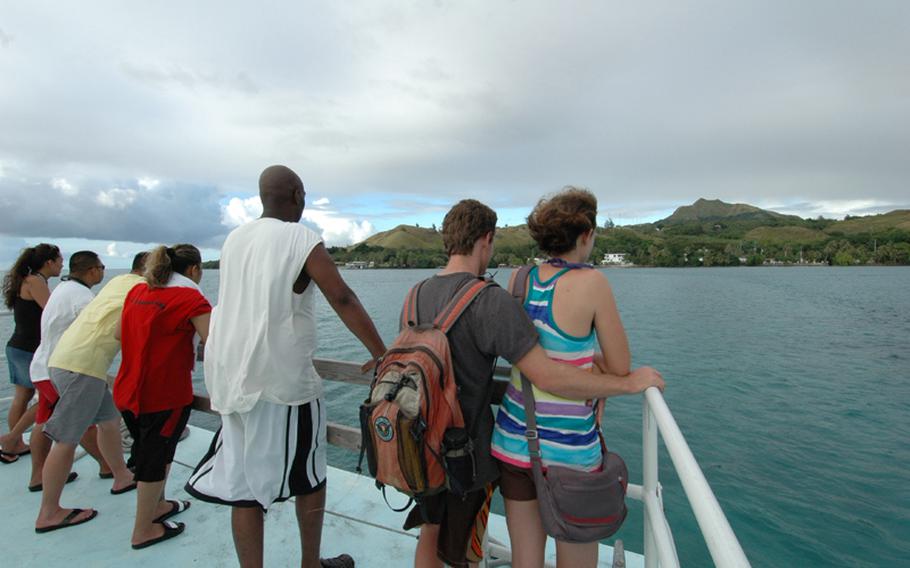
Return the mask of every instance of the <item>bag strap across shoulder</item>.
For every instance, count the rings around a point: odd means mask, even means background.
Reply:
[[[527,288],[528,275],[534,267],[534,265],[522,265],[514,275],[510,284],[510,294],[523,305]]]
[[[487,287],[497,285],[491,280],[479,278],[470,280],[461,287],[434,320],[434,325],[446,334],[477,296]],[[406,298],[402,313],[401,328],[419,325],[417,309],[420,290],[427,280],[423,280],[412,287]]]
[[[470,280],[464,284],[441,312],[437,316],[434,321],[434,325],[444,333],[448,332],[473,301],[477,298],[480,293],[488,287],[497,285],[496,283],[490,280],[479,278]]]
[[[411,288],[407,296],[406,297],[404,307],[401,314],[402,319],[400,327],[402,329],[412,326],[418,325],[417,314],[417,301],[420,289],[427,280],[422,280]]]
[[[522,394],[526,426],[525,435],[527,442],[530,459],[533,469],[542,471],[540,446],[536,418],[536,405],[532,386],[529,379],[521,372]],[[524,265],[516,272],[510,284],[510,293],[520,304],[524,304],[528,276],[534,265]]]

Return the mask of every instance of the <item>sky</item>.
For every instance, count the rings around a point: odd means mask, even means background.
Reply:
[[[282,163],[299,172],[307,191],[304,222],[321,233],[327,245],[347,245],[402,223],[439,226],[447,209],[461,198],[478,198],[498,210],[500,225],[521,223],[539,198],[570,184],[591,188],[599,200],[599,219],[624,224],[654,221],[701,197],[754,205],[804,217],[860,215],[910,208],[910,33],[910,2],[777,1],[773,0],[640,2],[354,1],[350,2],[64,2],[0,0],[0,265],[10,265],[22,247],[44,241],[59,244],[64,250],[95,249],[110,267],[125,267],[134,253],[160,243],[192,242],[213,259],[229,230],[259,215],[257,176],[268,165]]]

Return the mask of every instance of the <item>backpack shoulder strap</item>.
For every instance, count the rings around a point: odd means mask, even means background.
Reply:
[[[423,280],[413,286],[406,297],[404,306],[402,310],[400,329],[404,329],[410,326],[415,326],[419,324],[417,310],[417,302],[420,289],[427,280]]]
[[[446,306],[438,315],[433,324],[444,333],[448,332],[467,308],[480,293],[488,287],[497,285],[494,281],[480,278],[470,280],[464,284]]]
[[[528,275],[535,265],[523,265],[514,273],[510,282],[510,293],[520,304],[524,304],[525,296],[527,288]]]

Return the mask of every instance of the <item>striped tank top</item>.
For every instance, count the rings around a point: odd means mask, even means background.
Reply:
[[[584,471],[597,471],[602,465],[601,445],[592,401],[566,399],[533,387],[536,404],[536,415],[543,465],[558,465]],[[572,336],[560,329],[553,317],[552,303],[556,282],[570,268],[565,268],[546,281],[540,281],[537,266],[529,272],[529,291],[524,306],[540,336],[539,342],[551,359],[585,369],[592,369],[596,337],[593,329],[586,337]],[[513,367],[512,376],[496,418],[491,447],[492,455],[502,461],[521,468],[531,468],[525,435],[526,425],[520,376],[517,368]]]

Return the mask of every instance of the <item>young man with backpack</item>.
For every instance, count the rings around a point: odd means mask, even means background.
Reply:
[[[421,527],[415,559],[417,568],[442,566],[442,562],[454,567],[467,566],[480,560],[490,501],[500,471],[489,450],[494,421],[491,405],[494,367],[497,357],[502,357],[519,368],[538,388],[563,396],[577,398],[597,398],[640,392],[651,386],[664,387],[660,373],[648,367],[639,368],[626,377],[594,374],[552,361],[538,344],[538,333],[521,306],[508,292],[496,285],[485,287],[469,305],[447,333],[460,408],[474,454],[474,478],[463,497],[447,490],[420,499],[407,516],[404,528]],[[448,261],[444,269],[421,284],[416,303],[416,324],[432,323],[466,284],[479,279],[485,273],[493,253],[493,240],[497,217],[494,211],[478,201],[469,199],[458,202],[445,216],[442,230]]]

